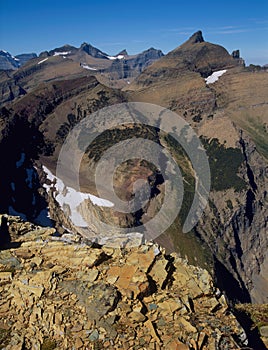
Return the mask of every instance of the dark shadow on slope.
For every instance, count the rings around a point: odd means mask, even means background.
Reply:
[[[0,234],[0,250],[3,250],[12,248],[16,248],[20,246],[21,244],[22,243],[16,242],[12,242],[8,228],[8,222],[6,217],[4,216],[1,217]]]
[[[249,303],[251,302],[251,299],[249,293],[246,288],[245,288],[239,284],[239,283],[234,277],[220,261],[214,256],[214,264],[216,284],[219,288],[221,290],[225,291],[228,300],[232,302]]]
[[[233,309],[232,310],[232,314],[233,313],[240,324],[245,331],[247,335],[248,341],[248,346],[250,349],[263,350],[267,349],[266,347],[260,338],[260,335],[257,327],[256,327],[252,329],[253,323],[253,322],[248,315],[244,312],[240,311],[235,308]]]

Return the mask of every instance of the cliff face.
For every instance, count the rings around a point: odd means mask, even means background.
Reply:
[[[113,80],[120,79],[125,79],[134,78],[138,76],[144,69],[155,62],[159,59],[164,56],[161,50],[157,50],[153,48],[151,48],[137,55],[133,56],[128,56],[126,55],[124,59],[116,59],[108,69],[104,70],[104,73],[109,73],[109,75]]]
[[[221,273],[223,272],[222,265],[225,265],[239,283],[240,287],[244,294],[244,301],[249,300],[249,295],[253,302],[258,302],[263,303],[267,302],[267,280],[265,276],[265,271],[267,268],[267,260],[266,251],[268,242],[267,241],[267,174],[266,176],[267,163],[258,153],[255,146],[249,138],[241,131],[239,142],[243,156],[243,161],[239,169],[240,175],[244,180],[245,184],[244,188],[238,191],[233,188],[211,192],[209,206],[206,208],[204,216],[196,227],[196,231],[204,238],[212,250],[220,264],[217,279],[220,286],[222,281]],[[239,292],[239,287],[236,291],[233,285],[229,291],[235,297]]]
[[[3,298],[0,304],[1,324],[1,344],[7,349],[32,349],[40,346],[53,348],[68,349],[73,345],[77,349],[84,349],[88,347],[114,349],[130,348],[133,346],[146,348],[185,349],[235,349],[248,343],[245,333],[228,307],[224,296],[216,289],[208,272],[200,268],[191,266],[175,254],[168,255],[158,246],[150,243],[129,249],[95,248],[80,237],[72,234],[54,235],[55,230],[50,228],[40,228],[13,216],[1,216],[1,237],[5,236],[11,238],[0,252],[0,287]]]

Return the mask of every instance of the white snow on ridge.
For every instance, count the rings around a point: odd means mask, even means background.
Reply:
[[[54,52],[53,56],[67,55],[71,53],[71,51],[66,52],[68,51],[64,52],[56,52],[58,51]]]
[[[48,58],[46,58],[42,60],[37,63],[40,64],[48,60]]]
[[[209,77],[205,78],[206,84],[211,84],[217,81],[221,75],[222,76],[225,72],[226,73],[227,70],[222,70],[214,72],[213,71],[212,75],[208,76]]]
[[[81,66],[82,68],[94,71],[98,71],[97,70],[96,68],[93,68],[85,64],[81,64]]]
[[[107,56],[108,59],[113,60],[120,59],[124,59],[125,56],[123,55],[120,55],[116,56]]]
[[[50,170],[43,165],[43,171],[47,174],[47,178],[52,182],[56,181],[55,187],[58,192],[55,197],[55,198],[63,209],[67,204],[70,209],[70,218],[73,224],[80,227],[87,227],[88,223],[84,220],[80,214],[77,209],[80,204],[85,200],[90,199],[93,204],[98,206],[107,207],[113,207],[114,205],[113,203],[105,199],[100,198],[95,196],[88,193],[79,192],[72,188],[64,185],[63,181],[52,174]],[[44,186],[48,192],[51,186],[45,184]]]

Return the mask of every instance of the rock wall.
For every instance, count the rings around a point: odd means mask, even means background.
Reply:
[[[206,208],[204,216],[196,229],[197,233],[203,237],[210,247],[215,257],[219,262],[218,283],[222,286],[221,280],[224,267],[229,271],[236,281],[237,289],[233,287],[228,291],[232,294],[235,300],[239,294],[243,297],[239,300],[249,301],[250,299],[254,302],[263,303],[267,302],[268,286],[265,276],[265,271],[267,268],[267,259],[266,255],[268,243],[267,228],[268,209],[267,204],[267,164],[265,160],[256,150],[255,146],[248,136],[241,132],[239,141],[244,160],[240,168],[240,175],[245,181],[245,188],[239,191],[233,189],[229,189],[222,191],[213,191],[210,196],[210,205]]]

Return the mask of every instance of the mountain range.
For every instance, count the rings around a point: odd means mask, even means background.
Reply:
[[[165,182],[154,167],[138,159],[124,162],[118,167],[114,181],[115,190],[123,200],[129,200],[133,194],[132,184],[141,177],[150,183],[151,193],[148,205],[138,212],[127,214],[115,211],[111,208],[95,204],[93,198],[81,201],[78,209],[60,201],[72,184],[61,190],[55,171],[61,148],[69,133],[75,126],[87,117],[92,118],[93,128],[96,132],[99,126],[96,112],[106,107],[124,103],[151,103],[168,109],[182,117],[195,131],[202,143],[208,157],[211,175],[211,187],[208,203],[200,220],[190,233],[184,234],[182,228],[195,192],[195,170],[186,153],[167,135],[159,131],[164,123],[161,114],[157,121],[160,128],[152,128],[147,125],[125,125],[107,129],[85,153],[80,166],[80,190],[93,196],[98,195],[93,179],[99,157],[112,145],[127,138],[146,137],[170,152],[179,165],[185,183],[183,203],[179,214],[171,225],[156,241],[165,248],[168,253],[176,252],[191,263],[206,269],[211,273],[217,286],[225,293],[230,304],[237,302],[267,304],[268,286],[268,257],[267,253],[268,197],[267,187],[268,171],[268,74],[267,67],[246,66],[237,49],[230,53],[222,46],[204,41],[202,31],[197,31],[184,43],[165,55],[161,51],[152,48],[136,55],[129,55],[125,49],[112,57],[85,42],[78,48],[67,45],[31,57],[20,55],[15,58],[1,50],[0,93],[1,108],[0,141],[1,159],[5,159],[5,167],[0,176],[0,212],[21,217],[37,224],[50,225],[56,228],[60,236],[70,231],[103,246],[104,239],[93,224],[93,216],[119,227],[134,227],[138,223],[144,223],[155,216],[164,198]],[[76,209],[87,224],[82,229],[74,219]],[[105,234],[112,241],[120,238],[115,230]],[[115,154],[111,153],[111,165],[115,159]],[[71,169],[71,160],[65,173]]]

